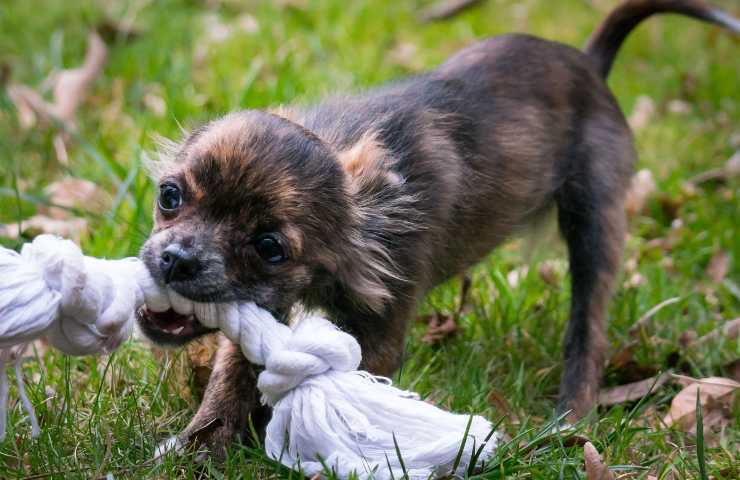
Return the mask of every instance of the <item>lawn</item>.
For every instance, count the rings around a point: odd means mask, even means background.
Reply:
[[[111,196],[102,209],[93,204],[61,212],[88,223],[78,236],[87,254],[112,258],[136,254],[148,231],[155,188],[141,166],[148,152],[154,149],[154,136],[179,137],[179,131],[238,108],[261,108],[295,101],[310,102],[329,92],[356,90],[433,67],[458,48],[487,36],[518,30],[573,45],[581,45],[615,0],[491,0],[450,20],[426,25],[415,20],[423,1],[320,0],[242,1],[231,0],[9,1],[0,2],[0,223],[6,224],[2,245],[15,247],[42,228],[27,228],[22,239],[12,238],[21,220],[48,210],[51,200],[44,187],[64,177],[86,178]],[[658,187],[631,221],[623,274],[610,311],[609,339],[614,354],[604,384],[613,386],[669,371],[696,378],[737,375],[740,341],[724,334],[699,342],[693,340],[740,316],[740,183],[736,177],[697,184],[688,182],[697,175],[722,166],[740,147],[740,41],[717,29],[682,17],[652,18],[629,38],[608,81],[625,112],[634,114],[640,169],[650,170]],[[549,436],[560,374],[561,338],[567,319],[569,297],[562,242],[548,229],[535,235],[540,241],[513,240],[472,271],[472,289],[456,335],[432,345],[421,342],[426,327],[420,320],[409,336],[405,365],[394,380],[448,409],[485,414],[513,439],[479,478],[584,478],[582,436],[590,439],[619,478],[739,478],[740,402],[730,399],[705,405],[705,435],[661,423],[681,385],[675,378],[644,399],[600,408],[591,422],[577,425],[578,436]],[[194,457],[170,458],[160,466],[149,461],[157,443],[183,428],[199,404],[183,351],[152,352],[146,343],[132,341],[109,357],[72,358],[37,348],[24,365],[28,392],[42,423],[41,437],[33,439],[13,388],[7,439],[0,445],[0,478],[96,478],[111,473],[118,478],[196,477],[204,473],[215,478],[283,477],[290,474],[262,457],[259,450],[235,445],[224,464],[192,462]],[[6,86],[24,84],[43,92],[49,73],[81,64],[88,30],[107,23],[109,59],[76,115],[77,129],[66,139],[66,164],[60,161],[58,126],[24,125]],[[456,279],[432,292],[418,316],[456,311],[461,283]],[[662,306],[631,334],[630,326],[661,302]],[[739,16],[735,0],[715,0]]]

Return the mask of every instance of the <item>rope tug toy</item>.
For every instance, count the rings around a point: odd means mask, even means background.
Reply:
[[[392,387],[389,380],[358,370],[362,353],[356,340],[327,320],[316,315],[301,319],[293,329],[277,321],[271,314],[252,303],[202,304],[188,301],[171,290],[157,286],[139,259],[108,260],[86,257],[73,242],[44,234],[24,246],[20,254],[0,247],[0,425],[0,437],[4,438],[9,380],[4,368],[14,355],[19,394],[32,423],[32,435],[40,431],[31,404],[24,392],[20,366],[20,355],[29,341],[42,336],[63,352],[77,356],[112,351],[132,334],[135,310],[144,305],[154,311],[191,309],[201,324],[219,329],[239,346],[249,361],[266,367],[257,380],[262,399],[273,411],[267,430],[265,446],[268,455],[289,467],[301,467],[308,476],[323,472],[326,465],[343,479],[356,472],[361,478],[389,479],[394,478],[426,479],[467,472],[469,465],[490,458],[499,440],[490,423],[482,417],[449,413],[419,399],[418,395]]]

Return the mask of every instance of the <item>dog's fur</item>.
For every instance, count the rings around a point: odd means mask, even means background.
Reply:
[[[500,244],[556,206],[560,229],[569,249],[572,290],[571,317],[565,337],[565,360],[559,406],[583,417],[594,405],[604,364],[606,308],[619,265],[625,233],[623,200],[635,159],[632,134],[605,80],[621,42],[640,21],[654,13],[675,12],[718,23],[738,31],[736,20],[698,0],[630,0],[618,7],[598,28],[584,51],[526,35],[513,34],[487,39],[463,49],[434,71],[354,96],[336,97],[309,108],[284,107],[268,112],[250,110],[231,114],[195,130],[182,144],[172,146],[159,168],[159,180],[176,185],[183,193],[183,205],[174,212],[157,211],[155,229],[140,254],[157,280],[164,281],[158,263],[162,250],[174,241],[200,259],[199,274],[169,285],[194,301],[252,300],[285,318],[296,303],[325,311],[331,319],[356,336],[363,349],[363,369],[387,376],[400,365],[405,332],[421,297],[434,286],[471,266]],[[216,417],[224,421],[211,436],[212,447],[221,448],[237,434],[246,434],[246,416],[256,411],[255,372],[232,343],[224,340],[200,410],[180,438],[185,441]],[[275,266],[264,261],[254,251],[254,237],[269,232],[281,241],[290,259]],[[158,338],[160,342],[181,343],[202,332],[180,338]]]

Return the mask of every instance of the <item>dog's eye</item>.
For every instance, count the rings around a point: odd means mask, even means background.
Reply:
[[[182,194],[179,188],[175,184],[167,183],[160,186],[160,192],[158,200],[158,204],[160,209],[166,212],[171,212],[179,208],[182,203]]]
[[[288,259],[285,250],[278,239],[274,235],[266,234],[257,238],[254,244],[257,252],[260,257],[267,262],[273,264],[278,264],[283,262]]]

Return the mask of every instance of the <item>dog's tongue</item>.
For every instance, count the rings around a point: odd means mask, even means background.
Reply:
[[[177,327],[186,325],[190,319],[189,316],[179,314],[171,309],[161,312],[154,312],[145,308],[143,313],[158,327],[165,330],[170,330]]]

